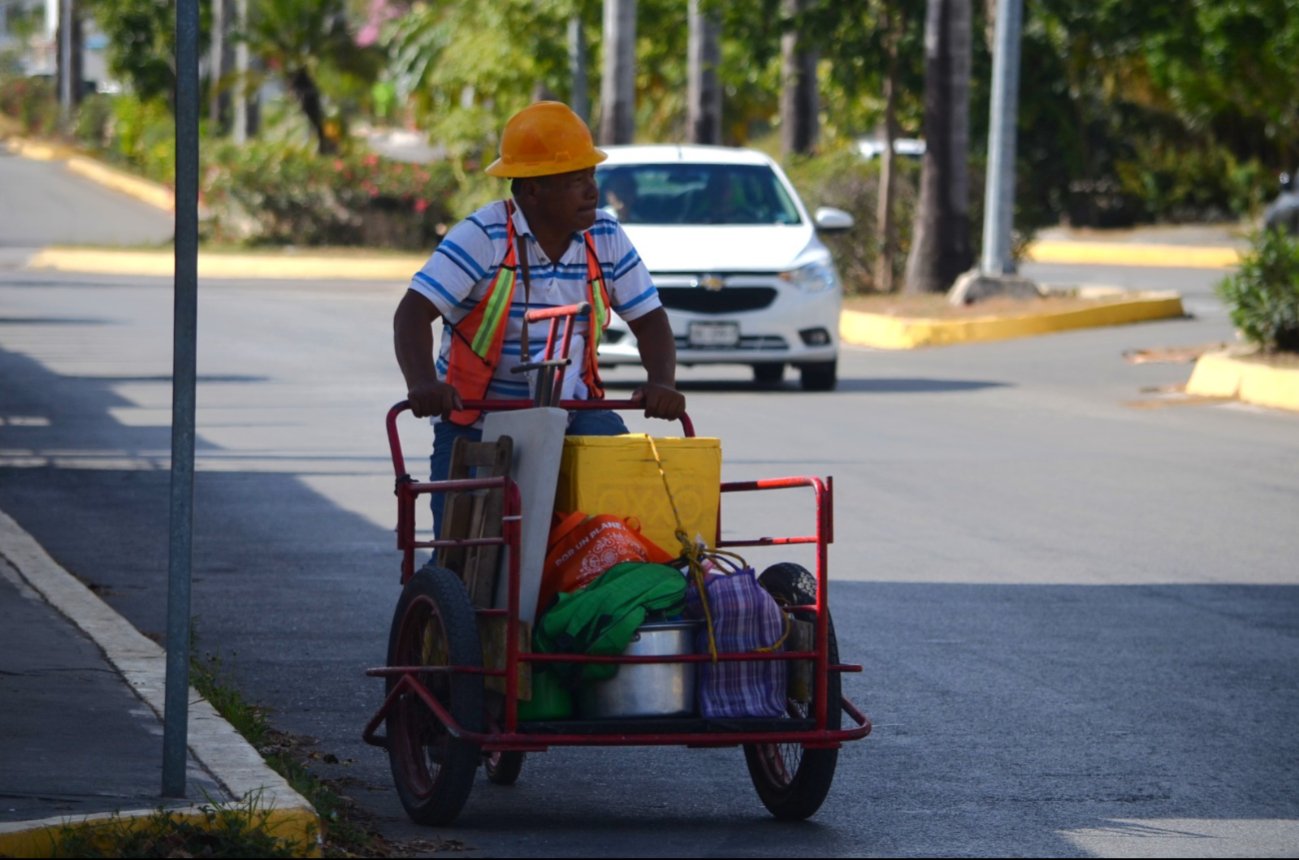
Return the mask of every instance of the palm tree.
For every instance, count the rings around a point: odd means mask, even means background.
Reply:
[[[360,53],[346,27],[346,0],[253,0],[245,36],[253,53],[259,56],[267,68],[280,77],[297,100],[317,139],[320,154],[331,154],[337,150],[337,141],[327,133],[323,98],[317,82],[320,64],[327,63],[342,67],[350,66]]]
[[[789,28],[781,36],[781,82],[780,105],[782,150],[785,154],[811,154],[815,149],[819,135],[819,99],[817,76],[818,55],[810,43],[810,34],[800,27],[801,14],[810,4],[803,0],[781,0],[781,14],[789,23]]]
[[[636,84],[636,44],[637,0],[604,0],[604,52],[601,100],[600,142],[604,144],[631,144],[635,134]]]
[[[920,193],[904,289],[908,293],[944,292],[973,261],[970,239],[968,207],[968,143],[971,31],[971,0],[927,0],[925,48],[926,52],[924,130],[926,149],[922,169]]]

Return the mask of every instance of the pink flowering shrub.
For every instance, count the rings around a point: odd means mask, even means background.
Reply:
[[[207,157],[202,186],[207,237],[219,241],[241,241],[260,244],[349,245],[429,252],[454,218],[448,203],[458,187],[451,168],[444,164],[412,164],[366,154],[321,157],[309,149],[280,144],[259,143],[241,148],[227,146],[218,148]]]

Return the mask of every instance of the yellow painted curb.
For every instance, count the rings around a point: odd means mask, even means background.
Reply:
[[[50,144],[36,142],[20,138],[13,138],[8,141],[9,149],[19,156],[33,160],[49,161],[67,157],[67,153],[60,148]]]
[[[67,163],[67,168],[71,172],[92,180],[104,186],[128,195],[165,211],[174,211],[175,206],[174,193],[164,186],[138,177],[83,156],[72,156]]]
[[[95,831],[101,838],[156,826],[160,810],[154,809],[69,817],[57,817],[31,821],[0,824],[0,857],[33,858],[47,858],[65,856],[60,850],[60,838],[84,829]],[[253,811],[256,822],[252,828],[272,836],[293,848],[295,857],[322,857],[319,822],[315,814],[308,809],[281,809]],[[218,827],[218,823],[200,807],[189,806],[164,810],[173,820],[184,821],[197,826]]]
[[[1027,260],[1045,263],[1197,268],[1231,268],[1239,263],[1241,252],[1231,247],[1199,247],[1174,245],[1054,241],[1045,240],[1032,243],[1027,250]]]
[[[363,250],[355,257],[267,256],[248,255],[200,254],[198,260],[198,274],[200,278],[227,279],[369,280],[406,284],[427,261],[427,257],[366,257]],[[28,270],[49,270],[67,272],[171,277],[175,273],[173,252],[127,251],[47,248],[38,252],[25,264]]]
[[[1002,317],[992,316],[962,319],[903,318],[844,310],[840,320],[840,337],[845,343],[887,349],[901,349],[1009,339],[1082,328],[1109,326],[1185,316],[1180,295],[1175,292],[1134,293],[1132,298],[1076,310]]]
[[[76,154],[70,147],[13,137],[8,143],[9,149],[21,157],[41,161],[66,160],[69,171],[109,188],[128,195],[166,211],[174,211],[174,193],[164,186],[109,166],[97,160]]]
[[[1227,397],[1262,406],[1299,411],[1299,366],[1290,368],[1275,367],[1223,352],[1203,355],[1198,360],[1185,389],[1188,394],[1210,397]]]

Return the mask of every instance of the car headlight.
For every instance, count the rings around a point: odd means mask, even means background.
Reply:
[[[813,293],[836,289],[839,287],[839,278],[832,264],[827,261],[817,261],[791,271],[781,273],[780,278],[791,283],[803,292]]]

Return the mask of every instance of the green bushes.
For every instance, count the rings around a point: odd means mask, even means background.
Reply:
[[[1218,295],[1231,307],[1231,319],[1247,340],[1269,351],[1299,352],[1299,241],[1276,230],[1265,230],[1254,237],[1250,252],[1244,256],[1238,273],[1223,280],[1217,287]]]
[[[1142,220],[1177,223],[1236,221],[1260,208],[1273,182],[1272,176],[1257,159],[1240,160],[1222,145],[1168,146],[1157,141],[1139,140],[1134,143],[1131,155],[1115,163],[1119,189],[1128,200],[1129,208]]]
[[[52,135],[58,127],[59,117],[59,107],[53,81],[48,78],[24,77],[0,79],[0,112],[18,121],[24,134],[39,137]]]
[[[843,209],[855,218],[855,226],[847,232],[821,237],[833,255],[846,292],[850,294],[877,291],[874,269],[878,248],[876,229],[876,210],[880,184],[880,160],[865,161],[853,150],[843,150],[829,154],[793,160],[784,167],[807,207],[814,212],[820,205]],[[917,196],[919,168],[916,162],[900,158],[895,160],[894,205],[895,252],[893,262],[896,284],[900,284],[910,244]]]
[[[241,148],[224,144],[209,157],[202,182],[207,238],[217,241],[316,246],[346,245],[413,250],[431,250],[453,218],[449,203],[457,188],[451,169],[444,165],[409,164],[369,155],[322,157],[307,148],[280,143],[258,143]]]

